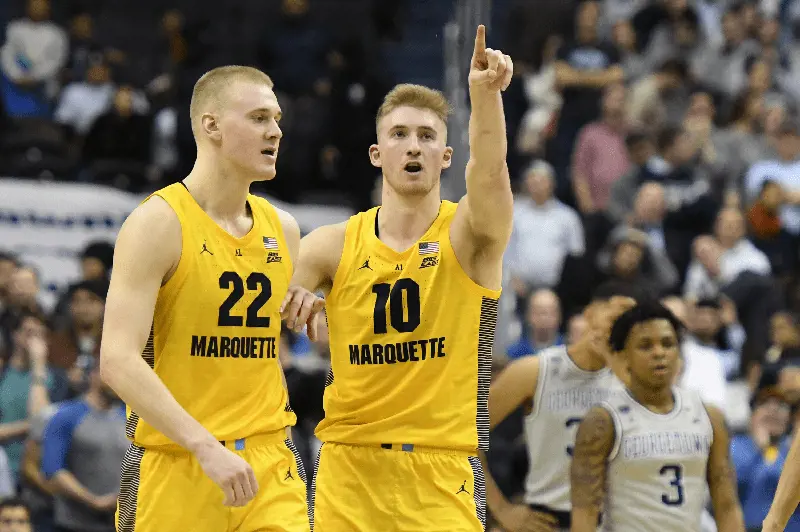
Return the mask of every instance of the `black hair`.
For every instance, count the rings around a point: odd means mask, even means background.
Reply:
[[[676,76],[679,80],[683,81],[687,79],[689,75],[689,69],[687,64],[684,60],[676,58],[670,58],[666,60],[659,66],[658,71],[660,73]]]
[[[683,326],[670,310],[657,301],[648,301],[636,303],[638,304],[620,315],[613,324],[609,338],[609,346],[613,352],[619,352],[623,351],[632,330],[638,324],[650,321],[663,319],[669,321],[679,338],[683,330]]]
[[[591,302],[605,302],[616,296],[627,297],[639,301],[647,298],[648,292],[645,290],[631,283],[617,280],[610,280],[598,286],[592,294]]]

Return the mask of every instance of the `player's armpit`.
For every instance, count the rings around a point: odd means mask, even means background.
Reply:
[[[531,401],[536,391],[539,373],[540,363],[539,357],[533,356],[526,356],[512,362],[506,366],[491,384],[489,396],[489,407],[490,429],[494,428],[516,409],[520,405],[527,401]]]
[[[614,444],[615,432],[613,421],[609,412],[602,407],[594,407],[589,411],[578,428],[570,474],[572,513],[572,532],[596,532],[598,519],[605,497],[608,460]]]
[[[742,510],[739,501],[737,492],[736,473],[730,459],[730,445],[729,436],[724,417],[720,410],[712,406],[705,406],[713,427],[713,440],[710,451],[707,469],[707,477],[717,528],[726,532],[744,532],[745,528]]]

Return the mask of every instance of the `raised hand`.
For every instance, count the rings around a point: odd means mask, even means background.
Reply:
[[[469,75],[469,88],[483,88],[491,92],[504,91],[510,84],[513,74],[513,63],[510,56],[503,54],[502,51],[486,48],[485,26],[478,25]]]

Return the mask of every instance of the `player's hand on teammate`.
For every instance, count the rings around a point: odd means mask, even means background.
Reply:
[[[558,529],[558,523],[555,517],[549,514],[534,511],[526,505],[516,504],[512,504],[496,514],[495,516],[504,531],[509,532],[556,532]]]
[[[491,92],[504,91],[510,84],[513,74],[513,63],[510,56],[503,54],[502,51],[486,48],[485,26],[479,25],[477,31],[468,80],[471,88],[484,88]]]
[[[258,484],[251,466],[241,457],[217,442],[213,442],[194,453],[196,457],[206,475],[223,490],[225,497],[223,506],[244,506],[258,493]]]
[[[281,316],[286,322],[287,327],[291,330],[298,333],[302,331],[305,325],[307,328],[307,335],[311,341],[317,341],[317,323],[318,315],[324,308],[326,301],[315,294],[299,286],[290,286],[280,309]]]

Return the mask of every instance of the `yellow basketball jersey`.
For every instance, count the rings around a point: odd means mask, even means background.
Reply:
[[[353,216],[347,223],[343,253],[326,304],[332,365],[324,395],[325,416],[315,432],[321,440],[349,444],[408,444],[472,452],[489,447],[488,395],[491,372],[491,354],[500,292],[480,287],[468,277],[459,264],[450,243],[449,232],[457,204],[443,201],[437,218],[423,237],[408,250],[396,252],[380,241],[376,234],[377,208]]]
[[[294,425],[296,417],[290,408],[278,357],[281,322],[279,310],[292,274],[292,265],[277,212],[266,200],[248,194],[254,225],[247,235],[239,239],[226,232],[205,213],[181,182],[153,193],[167,201],[178,216],[182,230],[182,252],[176,271],[160,289],[155,307],[152,334],[142,355],[182,406],[219,440],[233,440]],[[171,441],[129,409],[126,430],[127,436],[143,447],[169,445]]]

